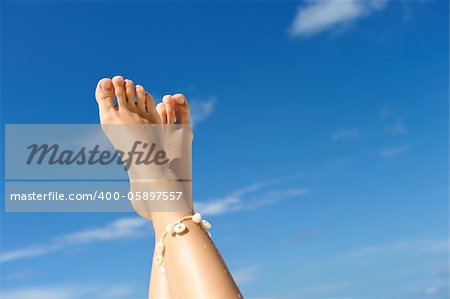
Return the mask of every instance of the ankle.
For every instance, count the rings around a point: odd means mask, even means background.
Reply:
[[[158,240],[166,230],[167,225],[173,223],[177,221],[183,217],[192,215],[195,214],[191,211],[188,211],[184,212],[155,212],[151,213],[151,218],[153,223],[153,227],[155,232],[155,236]]]

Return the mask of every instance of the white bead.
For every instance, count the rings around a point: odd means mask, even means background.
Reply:
[[[205,229],[209,229],[211,228],[211,224],[206,220],[202,220],[201,223],[202,227]]]
[[[175,225],[174,229],[175,233],[179,234],[185,231],[186,229],[186,225],[182,223],[179,223]]]
[[[157,252],[159,253],[163,253],[164,249],[164,244],[161,242],[160,241],[157,245]]]
[[[166,227],[166,232],[170,234],[171,233],[173,233],[173,225],[172,224],[168,224]]]
[[[198,223],[197,224],[201,222],[202,218],[201,214],[200,213],[196,213],[192,216],[192,220],[194,223]]]
[[[155,264],[157,265],[161,265],[163,261],[163,259],[162,255],[157,255],[154,260]]]

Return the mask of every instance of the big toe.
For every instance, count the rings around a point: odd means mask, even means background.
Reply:
[[[95,97],[99,106],[100,112],[105,112],[111,109],[114,109],[114,88],[111,79],[107,78],[103,78],[98,82],[97,87],[95,93]]]
[[[189,104],[186,97],[182,94],[176,94],[172,96],[173,102],[174,100],[175,108],[176,122],[179,124],[189,124],[190,122],[190,113]]]

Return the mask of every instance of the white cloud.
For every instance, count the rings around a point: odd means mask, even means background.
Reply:
[[[381,149],[380,154],[383,157],[390,157],[398,155],[403,153],[409,150],[411,148],[407,145],[399,145],[401,146],[397,146],[389,147]]]
[[[440,289],[441,288],[437,286],[434,286],[430,287],[425,290],[425,294],[429,295],[433,295],[439,293]]]
[[[415,254],[423,254],[446,253],[449,248],[449,239],[431,239],[429,240],[406,240],[396,241],[384,244],[372,245],[367,246],[355,249],[348,252],[343,255],[344,257],[348,257],[352,259],[359,258],[366,259],[370,257],[390,256],[394,255]]]
[[[190,102],[190,116],[192,125],[195,125],[202,121],[211,115],[214,109],[214,107],[216,102],[215,98],[210,98],[206,100],[194,100]]]
[[[261,267],[257,265],[258,266],[251,266],[239,269],[235,271],[231,271],[233,272],[233,277],[237,284],[239,285],[253,281],[257,278],[258,273],[261,271]]]
[[[54,252],[80,245],[129,238],[133,238],[148,235],[149,231],[146,227],[150,228],[149,222],[139,217],[130,217],[128,218],[122,218],[100,227],[83,230],[65,234],[54,238],[47,243],[29,246],[0,253],[0,264],[21,259],[37,257],[47,255]],[[284,180],[280,179],[253,184],[244,188],[236,190],[225,196],[220,198],[216,198],[205,202],[200,202],[196,204],[197,209],[205,215],[216,215],[235,211],[255,209],[264,206],[272,204],[284,199],[304,195],[309,191],[303,188],[286,188],[278,190],[262,190],[265,187],[293,179],[291,177]]]
[[[352,286],[350,283],[342,282],[333,282],[331,283],[325,283],[316,285],[301,287],[294,285],[289,289],[275,295],[269,295],[265,294],[261,296],[251,297],[253,299],[320,299],[318,298],[325,299],[357,299],[353,297],[340,296],[336,296],[337,293],[348,289]]]
[[[129,297],[129,295],[133,293],[133,288],[132,286],[123,284],[124,285],[116,285],[100,290],[100,291],[98,296],[95,297],[100,298],[125,298]]]
[[[37,276],[39,273],[38,271],[34,270],[18,270],[20,271],[16,271],[7,273],[1,275],[3,280],[8,281],[22,280],[29,279],[29,278]]]
[[[396,135],[403,135],[408,133],[408,130],[405,124],[401,121],[397,121],[397,122],[393,124],[388,126],[387,129],[391,134]]]
[[[290,33],[294,36],[306,36],[316,34],[325,31],[334,29],[350,23],[360,18],[368,16],[375,11],[383,9],[387,1],[388,0],[308,0],[305,4],[300,6],[298,10],[295,18],[290,28]]]
[[[30,246],[9,251],[3,252],[0,255],[0,263],[12,261],[25,258],[31,258],[45,255],[73,246],[95,242],[137,237],[144,235],[149,232],[144,229],[148,222],[142,218],[136,217],[131,217],[127,218],[122,218],[107,224],[102,227],[84,230],[67,234],[57,237],[45,244]]]
[[[49,288],[29,288],[9,290],[3,290],[1,293],[3,299],[27,299],[31,298],[36,299],[74,299],[78,295],[74,291],[59,287],[51,287]]]
[[[51,286],[29,287],[2,290],[0,294],[2,299],[73,299],[96,298],[137,298],[137,296],[132,296],[134,290],[130,285],[122,284],[123,285],[105,286],[101,287],[95,286],[95,287],[83,285],[77,286],[69,285],[71,286]]]
[[[359,130],[357,129],[343,129],[339,130],[333,134],[332,139],[336,141],[347,139],[355,139],[359,137]]]
[[[292,295],[294,295],[295,293],[296,298],[302,298],[306,299],[317,298],[323,298],[323,296],[327,296],[329,299],[331,294],[332,295],[339,291],[341,291],[347,289],[351,287],[351,285],[352,284],[339,282],[340,283],[331,283],[314,286],[309,287],[302,289],[301,289],[294,291]]]
[[[10,251],[2,252],[0,255],[0,263],[2,263],[20,259],[36,257],[49,254],[62,248],[61,244],[46,244],[44,245],[30,246]]]
[[[257,191],[267,184],[265,183],[257,183],[246,187],[236,190],[225,196],[220,198],[211,199],[204,202],[200,202],[196,203],[196,207],[202,214],[209,215],[215,215],[235,211],[242,209],[242,197],[246,195]]]
[[[380,118],[383,119],[387,118],[396,113],[395,109],[394,109],[390,106],[385,105],[385,106],[382,107],[380,114]]]
[[[197,208],[202,214],[209,215],[214,215],[221,214],[234,211],[241,209],[241,202],[240,198],[230,197],[225,197],[218,199],[210,200],[206,202],[200,202],[196,204]]]
[[[389,106],[383,106],[380,114],[380,118],[384,126],[385,131],[393,135],[404,135],[408,133],[408,128],[398,111]]]
[[[287,198],[291,198],[293,197],[306,195],[310,190],[303,188],[292,188],[290,189],[284,189],[273,191],[269,191],[262,194],[256,196],[257,198],[246,204],[245,208],[249,209],[253,209],[269,205],[278,202]]]
[[[130,217],[128,218],[122,218],[108,224],[102,227],[98,228],[90,229],[68,234],[58,238],[59,243],[66,244],[84,244],[99,241],[113,240],[118,239],[135,237],[140,236],[144,233],[142,228],[149,223],[145,219],[138,217]]]
[[[262,182],[251,185],[241,189],[236,190],[222,197],[208,200],[204,202],[200,202],[196,203],[196,207],[202,214],[209,215],[215,215],[238,211],[245,210],[250,210],[275,203],[284,199],[304,195],[310,190],[303,188],[286,188],[278,190],[273,190],[265,191],[263,188],[280,182],[280,180],[274,180],[270,182]]]

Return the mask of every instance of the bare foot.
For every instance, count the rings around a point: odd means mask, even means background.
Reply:
[[[180,183],[184,181],[179,179],[170,166],[170,159],[166,152],[161,119],[155,108],[152,96],[140,85],[135,87],[131,80],[125,80],[120,76],[115,76],[112,80],[107,78],[100,80],[95,93],[99,108],[101,125],[104,131],[117,151],[122,153],[122,159],[127,166],[131,189],[134,195],[131,201],[133,207],[142,217],[151,218],[152,213],[164,211],[192,211],[192,196],[185,193]],[[139,152],[145,153],[140,157],[146,156],[151,148],[153,157],[150,163],[140,163],[136,160]],[[177,201],[168,201],[176,196]],[[155,198],[155,194],[159,196],[157,201]],[[113,101],[117,98],[117,104]]]
[[[174,95],[168,95],[164,96],[162,102],[157,105],[156,109],[161,119],[163,130],[164,142],[167,155],[170,160],[170,166],[177,177],[186,179],[186,181],[182,183],[184,191],[188,196],[192,197],[192,184],[191,180],[192,176],[192,152],[193,134],[192,127],[190,124],[190,112],[188,100],[183,94],[176,94]]]

